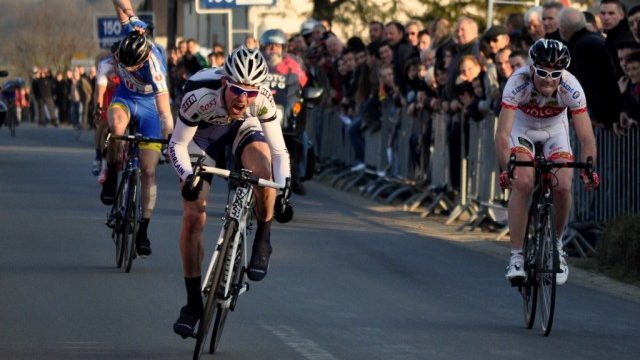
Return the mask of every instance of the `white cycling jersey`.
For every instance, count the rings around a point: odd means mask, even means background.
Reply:
[[[544,96],[535,89],[529,66],[525,66],[513,73],[506,83],[503,93],[501,106],[516,111],[515,119],[510,138],[511,147],[517,150],[526,149],[532,156],[534,152],[533,143],[537,141],[545,142],[545,155],[572,158],[572,153],[569,140],[567,109],[573,114],[587,112],[586,99],[583,89],[577,79],[572,74],[564,70],[558,88],[551,96]]]
[[[169,144],[169,153],[174,167],[182,180],[193,173],[189,153],[188,146],[191,140],[210,157],[215,158],[217,152],[227,144],[233,144],[233,150],[234,154],[245,145],[252,141],[263,141],[267,143],[271,152],[273,177],[275,182],[284,186],[286,178],[290,177],[290,159],[284,140],[279,122],[275,121],[276,117],[276,107],[270,89],[261,86],[259,94],[246,110],[240,119],[234,120],[230,118],[226,109],[224,97],[224,88],[221,81],[224,75],[223,68],[209,68],[202,70],[190,77],[184,87],[184,94],[179,112],[179,120],[176,125]]]

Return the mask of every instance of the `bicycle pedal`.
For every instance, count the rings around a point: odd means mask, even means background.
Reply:
[[[522,277],[517,277],[510,280],[510,283],[512,287],[520,287],[526,284],[526,278]]]

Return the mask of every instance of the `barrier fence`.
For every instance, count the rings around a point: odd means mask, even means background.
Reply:
[[[458,116],[424,111],[415,116],[409,115],[404,108],[396,108],[390,103],[383,103],[380,129],[374,132],[364,131],[366,171],[351,171],[349,167],[355,164],[355,157],[348,135],[348,125],[339,118],[333,109],[326,107],[317,107],[311,110],[307,131],[314,144],[320,163],[324,165],[318,177],[330,177],[331,185],[346,190],[356,188],[363,195],[390,203],[401,203],[405,211],[419,212],[423,218],[436,214],[447,216],[447,223],[452,224],[458,220],[460,231],[483,226],[497,232],[498,239],[506,235],[506,202],[509,194],[500,188],[497,181],[499,173],[493,139],[498,118],[491,115],[478,122],[463,123]],[[640,129],[631,129],[626,136],[615,136],[611,130],[595,128],[598,151],[597,170],[601,177],[601,189],[595,192],[584,192],[578,176],[574,176],[574,200],[570,224],[562,240],[573,247],[578,255],[585,256],[595,251],[593,242],[585,236],[585,232],[601,232],[607,222],[618,216],[640,213],[640,178],[636,169],[640,159]],[[461,161],[453,163],[448,160],[457,152],[456,138],[460,139]],[[578,159],[580,151],[579,144],[573,133],[572,146]],[[460,177],[459,190],[450,185],[457,172]],[[459,128],[460,134],[451,131]]]

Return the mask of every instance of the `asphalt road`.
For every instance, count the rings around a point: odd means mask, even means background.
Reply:
[[[508,249],[472,233],[448,239],[447,227],[436,221],[428,221],[310,181],[307,196],[294,198],[296,217],[292,223],[272,226],[274,251],[269,276],[240,298],[236,311],[230,314],[218,354],[204,359],[386,359],[637,359],[640,352],[640,301],[635,288],[615,287],[610,281],[575,270],[566,285],[559,287],[556,320],[550,337],[541,337],[538,325],[531,331],[523,327],[520,296],[502,278]],[[195,341],[174,336],[171,327],[186,299],[177,245],[181,216],[181,201],[174,172],[168,165],[158,168],[159,197],[149,232],[154,254],[146,260],[137,259],[128,275],[115,267],[114,247],[104,223],[107,209],[98,202],[99,187],[90,171],[93,155],[91,133],[68,129],[40,128],[23,124],[11,139],[6,128],[0,128],[0,359],[190,359]],[[219,181],[210,206],[210,220],[207,228],[208,250],[217,234],[226,197],[225,185]]]

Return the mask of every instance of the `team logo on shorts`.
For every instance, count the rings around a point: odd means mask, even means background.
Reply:
[[[531,151],[533,151],[533,145],[529,139],[522,137],[518,137],[518,143],[522,146]]]

